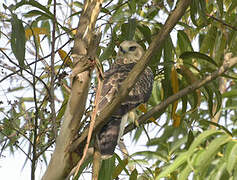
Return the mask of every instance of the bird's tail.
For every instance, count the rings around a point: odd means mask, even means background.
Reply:
[[[121,121],[121,117],[111,117],[109,121],[101,130],[97,137],[97,143],[101,154],[101,158],[104,159],[110,158],[114,153],[115,147],[116,147],[119,135]]]

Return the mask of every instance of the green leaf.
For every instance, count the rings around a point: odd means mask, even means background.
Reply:
[[[223,161],[219,163],[215,170],[217,171],[215,173],[212,177],[212,179],[217,180],[224,180],[228,179],[228,180],[230,179],[229,176],[228,172],[226,170],[226,162]]]
[[[215,86],[214,82],[213,81],[214,87],[212,88],[215,94],[216,100],[216,112],[215,110],[214,115],[216,115],[217,111],[218,113],[222,105],[222,96],[219,90],[215,87],[217,87],[217,85]]]
[[[122,171],[126,169],[127,168],[125,168],[128,163],[128,159],[121,160],[120,157],[119,159],[117,155],[117,158],[119,162],[119,163],[114,169],[113,173],[112,174],[112,178],[115,179],[120,175]],[[128,172],[127,169],[126,172]]]
[[[48,8],[45,7],[45,6],[34,0],[23,0],[21,1],[15,5],[10,7],[12,10],[15,10],[20,7],[24,5],[30,5],[41,10],[47,14],[48,16],[53,17],[54,17],[53,15]]]
[[[210,89],[209,85],[205,85],[207,86],[204,86],[204,88],[207,94],[205,97],[208,103],[208,109],[211,117],[213,117],[213,92],[211,88]]]
[[[217,1],[218,8],[220,12],[221,17],[220,15],[221,18],[223,15],[223,1]]]
[[[170,36],[169,36],[165,43],[164,50],[164,64],[165,62],[164,69],[164,73],[165,79],[162,81],[163,89],[165,89],[164,93],[164,97],[166,98],[173,94],[173,93],[170,81],[171,81],[171,69],[173,65],[173,54],[172,52],[173,48],[173,44]]]
[[[104,50],[101,56],[100,55],[100,60],[101,62],[105,60],[108,60],[109,58],[112,54],[114,50],[115,44],[111,41],[109,44]]]
[[[136,19],[129,19],[128,22],[128,35],[127,40],[133,40],[133,38],[135,34],[137,24]]]
[[[93,161],[93,157],[92,156],[88,156],[90,157],[86,159],[80,168],[78,172],[76,177],[73,179],[79,179],[80,175],[82,174],[84,169],[87,167],[88,167],[89,164]]]
[[[100,169],[99,178],[97,179],[102,180],[111,180],[112,178],[112,174],[114,170],[115,166],[115,156],[114,156],[110,158],[102,161],[101,167]]]
[[[213,125],[223,130],[228,134],[231,136],[233,136],[233,134],[224,126],[214,122],[206,120],[201,120],[199,121],[201,125],[202,124]]]
[[[166,162],[168,162],[168,158],[160,153],[161,152],[154,151],[156,152],[150,151],[138,151],[131,155],[132,157],[137,156],[143,156],[145,160],[146,159],[149,159],[147,160],[151,159],[155,159],[160,160]]]
[[[208,53],[212,54],[214,46],[215,46],[215,42],[217,35],[217,27],[213,25],[212,25],[208,31],[206,35],[205,35],[200,48],[200,52],[203,53]]]
[[[207,9],[206,11],[206,1],[200,1],[198,0],[198,13],[200,18],[198,19],[202,20],[202,22],[201,26],[206,26],[208,23],[206,13]]]
[[[47,18],[45,19],[53,19],[53,15],[52,17],[51,15],[41,11],[37,10],[33,10],[28,12],[23,16],[27,17],[42,16]]]
[[[111,14],[109,10],[105,8],[101,8],[101,12],[106,13],[104,14],[109,14],[110,15]]]
[[[228,9],[227,12],[227,14],[229,14],[234,10],[236,9],[237,5],[237,1],[232,1],[232,3]]]
[[[181,51],[181,53],[187,51],[194,51],[192,47],[191,43],[187,35],[183,30],[179,30],[177,34],[178,38],[178,41],[177,42],[179,47]]]
[[[190,149],[189,148],[192,143],[194,139],[194,136],[192,130],[189,130],[188,135],[188,137],[186,145],[186,149]]]
[[[179,148],[180,150],[181,145],[185,144],[185,143],[187,140],[188,139],[186,135],[185,137],[179,139],[173,142],[170,149],[169,153],[171,154],[175,153]]]
[[[192,168],[187,164],[185,168],[183,169],[182,170],[179,174],[178,177],[178,179],[183,180],[188,179],[189,174],[192,172]]]
[[[122,24],[121,28],[122,34],[121,33],[121,38],[122,42],[124,40],[133,40],[134,34],[135,36],[136,26],[136,19],[130,19],[129,18],[128,23],[126,23]]]
[[[201,60],[205,60],[205,61],[210,63],[216,66],[217,67],[218,67],[217,63],[210,57],[202,53],[198,52],[185,52],[181,54],[180,57],[180,58],[184,59],[191,58],[196,58]]]
[[[187,96],[183,96],[185,97],[182,97],[182,115],[184,115],[187,111],[187,104],[188,100]]]
[[[56,120],[60,121],[62,118],[65,112],[68,100],[68,97],[63,100],[65,101],[63,101],[58,113],[56,117]]]
[[[230,91],[226,92],[222,94],[222,97],[232,98],[236,98],[237,96],[237,89],[233,89]]]
[[[233,169],[236,167],[237,163],[237,143],[234,141],[233,141],[229,143],[228,144],[226,149],[226,153],[225,154],[227,158],[225,159],[227,159],[227,163],[226,168],[230,175],[231,174],[232,174]]]
[[[226,49],[227,43],[227,39],[225,35],[226,34],[221,34],[221,36],[219,37],[217,37],[217,41],[215,49],[215,60],[218,64],[222,64],[222,59],[224,55],[224,53]]]
[[[188,153],[189,157],[190,156],[195,152],[195,150],[197,147],[198,146],[205,140],[211,136],[218,134],[224,134],[224,132],[220,130],[210,129],[212,130],[208,130],[203,132],[199,135],[195,139],[191,145],[187,153]]]
[[[20,66],[21,67],[23,68],[24,67],[25,53],[25,41],[26,43],[25,35],[25,31],[23,26],[22,21],[17,18],[17,15],[13,14],[12,13],[11,23],[12,27],[11,38],[11,46],[13,53],[17,59]]]
[[[208,162],[215,156],[218,150],[222,145],[227,143],[227,142],[231,141],[232,138],[228,135],[225,134],[221,136],[216,138],[206,147],[205,151],[202,152],[198,157],[194,163],[196,168],[197,167],[200,171],[198,172],[202,172],[209,164]]]
[[[19,87],[11,88],[9,86],[8,91],[8,92],[12,92],[21,90],[25,88],[26,87],[20,86]]]
[[[128,0],[128,5],[130,9],[132,14],[134,14],[136,11],[136,1],[134,0],[130,0],[129,2]]]
[[[134,169],[131,174],[129,180],[137,180],[138,173],[136,169]]]
[[[142,34],[145,40],[150,44],[151,42],[151,31],[149,27],[145,25],[138,23],[137,26],[138,29]]]
[[[169,176],[170,173],[174,171],[184,163],[185,163],[186,160],[187,162],[188,152],[185,152],[180,154],[179,155],[174,161],[173,163],[168,166],[163,170],[162,171],[157,177],[156,180],[159,180],[160,178]]]
[[[192,22],[195,26],[198,26],[198,24],[195,17],[196,17],[197,11],[198,4],[197,6],[196,0],[192,0],[190,6],[190,15]]]

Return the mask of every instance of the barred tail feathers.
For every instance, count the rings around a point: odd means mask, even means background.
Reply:
[[[116,147],[119,135],[121,121],[121,117],[116,117],[112,116],[109,121],[101,130],[97,137],[97,141],[99,149],[101,154],[101,158],[104,159],[110,158],[114,153],[115,147]]]

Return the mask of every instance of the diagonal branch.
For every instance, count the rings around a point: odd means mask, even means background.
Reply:
[[[94,130],[94,132],[97,132],[108,120],[108,118],[113,112],[120,103],[125,99],[129,92],[132,88],[139,76],[144,70],[145,69],[154,53],[158,51],[167,38],[169,34],[174,27],[183,15],[191,2],[191,0],[180,0],[177,5],[175,9],[170,15],[167,20],[165,24],[159,32],[154,38],[150,46],[141,59],[135,66],[128,77],[125,79],[118,93],[120,95],[116,97],[105,107],[105,108],[96,119]],[[82,145],[86,138],[88,133],[88,128],[84,130],[84,131],[81,135],[72,145],[70,149],[70,151],[75,151],[78,147],[78,146]]]
[[[139,124],[143,124],[148,122],[149,118],[153,116],[156,113],[161,113],[165,110],[168,105],[187,95],[188,94],[212,81],[223,74],[232,67],[237,64],[237,57],[235,57],[233,58],[225,59],[223,64],[219,69],[208,76],[202,80],[196,82],[191,85],[188,86],[177,93],[169,97],[164,101],[161,102],[161,103],[154,107],[149,111],[145,114],[141,116],[138,120]],[[125,128],[124,135],[137,127],[133,124],[130,124]]]

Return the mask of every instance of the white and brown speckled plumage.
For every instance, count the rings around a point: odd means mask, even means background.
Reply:
[[[115,111],[111,117],[108,123],[103,127],[97,136],[98,144],[103,159],[108,158],[112,156],[116,147],[117,143],[120,139],[119,135],[121,135],[125,127],[120,127],[122,123],[125,126],[125,122],[121,123],[122,117],[140,104],[145,102],[149,99],[152,89],[153,79],[153,75],[151,70],[148,66],[140,76],[138,80],[132,89],[129,93],[128,96]],[[122,82],[124,81],[136,63],[142,56],[144,52],[142,47],[134,41],[125,41],[120,44],[120,46],[115,62],[108,71],[104,72],[104,80],[101,94],[99,102],[99,107],[98,112],[100,112],[117,94]]]

